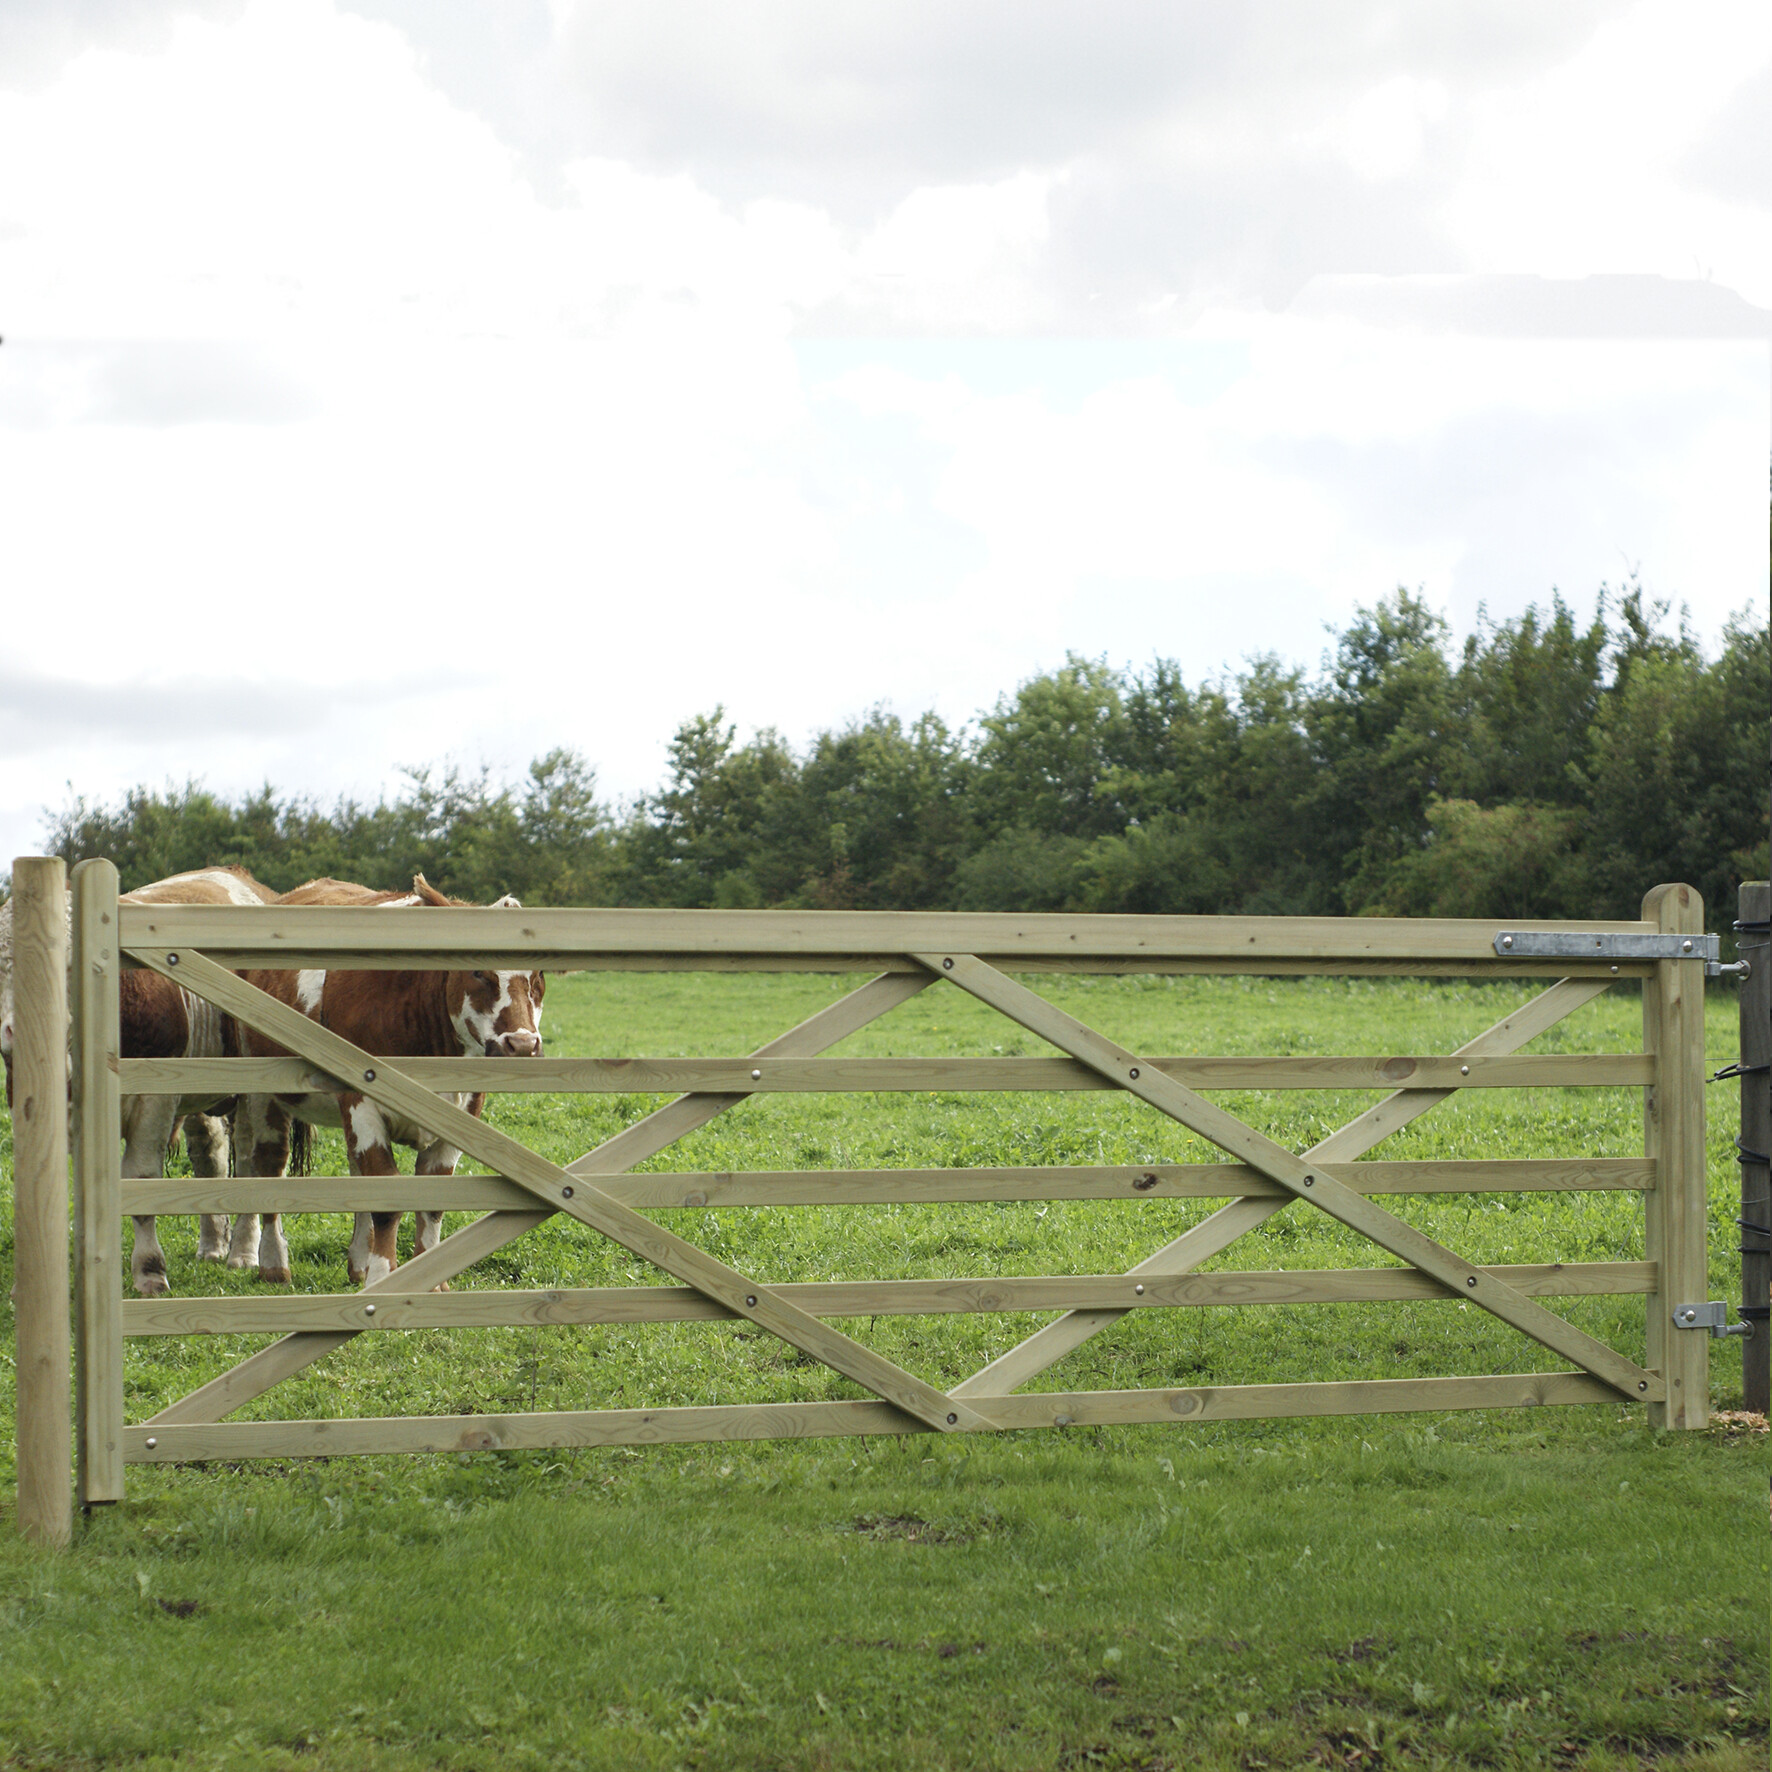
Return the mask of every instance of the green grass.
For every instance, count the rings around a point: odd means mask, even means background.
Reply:
[[[21,1547],[10,1526],[11,1424],[0,1429],[0,1765],[779,1767],[1764,1766],[1767,1692],[1766,1440],[1733,1430],[1657,1436],[1637,1408],[1604,1408],[1026,1434],[130,1470],[130,1502],[95,1516],[60,1559]],[[846,1397],[856,1388],[745,1326],[693,1325],[366,1336],[241,1412],[265,1418]],[[659,1215],[727,1260],[770,1280],[1122,1270],[1212,1209],[1213,1201],[778,1208]],[[1210,1160],[1202,1142],[1124,1097],[763,1097],[656,1158],[653,1167],[707,1169]],[[1481,1312],[1452,1303],[1136,1313],[1039,1381],[1062,1389],[1551,1369],[1561,1364]],[[1155,1053],[1447,1051],[1506,1013],[1522,990],[1411,982],[1039,979],[1036,987],[1127,1045]],[[757,1046],[857,982],[825,977],[599,976],[555,980],[547,1004],[551,1051],[610,1055],[731,1054]],[[1639,1091],[1470,1092],[1384,1144],[1377,1156],[1638,1155]],[[1401,1214],[1477,1262],[1640,1258],[1639,1196],[1596,1194],[1391,1199]],[[1040,1051],[1040,1042],[939,986],[838,1048],[850,1053]],[[1045,1319],[1006,1315],[879,1319],[844,1326],[934,1380],[958,1379]],[[529,1286],[651,1282],[661,1276],[558,1220],[458,1283]],[[563,1161],[657,1105],[641,1097],[503,1097],[488,1109],[497,1124]],[[127,1408],[137,1420],[262,1344],[236,1337],[128,1343]],[[1372,1265],[1390,1258],[1294,1205],[1213,1265],[1250,1268]],[[1709,1090],[1711,1297],[1736,1295],[1735,1095]],[[1225,1106],[1297,1149],[1361,1111],[1370,1094],[1221,1094]],[[1620,993],[1577,1013],[1534,1050],[1628,1050],[1640,1042],[1640,1003]],[[342,1213],[291,1221],[297,1290],[344,1289]],[[1553,1301],[1580,1325],[1641,1357],[1642,1300]],[[192,1223],[163,1225],[175,1291],[249,1293],[255,1282],[195,1265]],[[1735,1054],[1735,999],[1710,1001],[1711,1068]],[[1739,1344],[1713,1344],[1713,1397],[1739,1405]],[[10,1214],[0,1240],[0,1289],[11,1285]]]

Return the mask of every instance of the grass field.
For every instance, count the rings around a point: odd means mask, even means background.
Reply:
[[[60,1559],[22,1548],[11,1529],[11,1421],[0,1429],[0,1765],[773,1767],[1765,1766],[1768,1632],[1767,1441],[1734,1422],[1700,1435],[1654,1435],[1637,1408],[1595,1408],[1019,1434],[130,1470],[130,1501],[94,1517]],[[367,1335],[244,1410],[247,1417],[430,1413],[843,1397],[854,1387],[744,1325]],[[758,1098],[655,1159],[655,1168],[721,1169],[1211,1160],[1217,1153],[1136,1102],[1097,1095]],[[1217,1203],[1152,1201],[754,1209],[662,1215],[723,1258],[770,1280],[1122,1271]],[[1054,1389],[1551,1370],[1562,1363],[1480,1312],[1452,1302],[1140,1312],[1036,1381]],[[1136,1050],[1178,1053],[1447,1052],[1520,1002],[1523,988],[1360,980],[1042,980],[1035,987]],[[747,1052],[858,983],[823,976],[602,976],[554,980],[545,1024],[552,1052],[650,1056]],[[1637,1090],[1471,1091],[1377,1148],[1373,1156],[1637,1156],[1643,1147]],[[1476,1262],[1640,1259],[1641,1198],[1599,1194],[1411,1197],[1386,1204]],[[859,1054],[1044,1050],[954,990],[934,987],[836,1050]],[[935,1381],[957,1380],[1041,1322],[1041,1317],[884,1317],[843,1326]],[[581,1287],[657,1280],[623,1252],[557,1220],[459,1284]],[[565,1161],[658,1104],[645,1097],[495,1099],[493,1121]],[[1295,1205],[1211,1265],[1255,1269],[1375,1265],[1388,1257]],[[126,1406],[140,1420],[256,1345],[221,1336],[129,1343]],[[1709,1090],[1711,1297],[1736,1292],[1734,1085]],[[1223,1105],[1299,1149],[1369,1106],[1370,1094],[1223,1094]],[[1620,992],[1577,1013],[1531,1049],[1618,1052],[1640,1044],[1640,1002]],[[344,1215],[291,1221],[297,1291],[343,1291]],[[1581,1326],[1641,1358],[1641,1298],[1553,1301]],[[195,1264],[192,1222],[163,1226],[175,1292],[249,1293],[255,1282]],[[1710,1000],[1712,1069],[1736,1053],[1734,995]],[[1713,1344],[1713,1400],[1739,1404],[1739,1344]],[[10,1213],[0,1240],[0,1290],[11,1285]]]

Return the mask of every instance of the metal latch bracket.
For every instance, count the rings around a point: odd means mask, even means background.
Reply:
[[[1672,1313],[1675,1327],[1688,1330],[1708,1330],[1714,1339],[1737,1335],[1751,1337],[1754,1333],[1753,1323],[1746,1321],[1728,1324],[1728,1306],[1722,1301],[1709,1301],[1704,1303],[1679,1305]]]

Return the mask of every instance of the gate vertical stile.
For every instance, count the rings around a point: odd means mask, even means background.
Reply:
[[[75,1399],[77,1430],[77,1493],[82,1506],[121,1501],[124,1495],[123,1441],[121,1192],[120,1163],[120,950],[118,940],[118,873],[109,860],[87,860],[73,870],[71,993],[75,1153]]]
[[[13,870],[15,1017],[13,1091],[16,1368],[17,1398],[17,1524],[22,1534],[54,1548],[67,1548],[72,1532],[68,1276],[66,867],[60,858],[19,857]]]
[[[1646,1366],[1660,1371],[1666,1383],[1666,1401],[1649,1403],[1649,1423],[1659,1429],[1698,1429],[1708,1425],[1709,1335],[1674,1327],[1674,1309],[1708,1298],[1704,1129],[1704,964],[1694,960],[1659,960],[1643,988],[1644,1042],[1656,1061],[1656,1080],[1645,1092],[1646,1153],[1656,1161],[1656,1184],[1646,1197],[1645,1255],[1657,1267],[1656,1289],[1646,1299]],[[1644,898],[1642,916],[1668,934],[1703,935],[1703,900],[1693,887],[1672,884],[1655,887]]]

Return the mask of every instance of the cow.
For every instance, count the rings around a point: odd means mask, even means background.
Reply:
[[[472,1056],[533,1057],[541,1054],[540,1023],[545,982],[541,972],[474,970],[442,972],[392,971],[248,970],[240,976],[280,1001],[374,1055],[391,1058]],[[236,1173],[269,1176],[287,1173],[292,1128],[297,1124],[342,1126],[352,1176],[397,1175],[393,1146],[414,1148],[416,1175],[451,1176],[461,1153],[443,1138],[382,1108],[358,1091],[243,1097],[234,1123]],[[368,906],[392,909],[460,904],[433,889],[422,875],[415,876],[411,893],[381,892],[331,879],[314,880],[282,897],[281,905]],[[373,1284],[396,1268],[397,1211],[358,1213],[346,1269],[353,1284]],[[266,1214],[259,1263],[260,1279],[288,1278],[288,1254],[279,1215]],[[418,1212],[414,1254],[433,1248],[440,1237],[441,1212]],[[287,1050],[264,1034],[241,1026],[241,1048],[249,1056],[284,1056]],[[443,1097],[477,1116],[483,1108],[484,1095]],[[505,896],[490,909],[521,908],[517,899]]]
[[[121,1057],[203,1058],[230,1056],[237,1051],[232,1022],[214,1007],[152,971],[124,970],[119,981]],[[182,1126],[193,1173],[202,1178],[226,1178],[230,1146],[225,1118],[233,1099],[212,1092],[196,1096],[123,1095],[120,1120],[125,1144],[121,1172],[124,1178],[160,1177],[166,1155]],[[128,904],[262,905],[276,901],[276,894],[239,867],[216,867],[173,876],[120,896]],[[165,1258],[151,1214],[133,1217],[132,1287],[140,1296],[160,1296],[169,1290]],[[7,1101],[11,1103],[13,1021],[12,906],[0,907],[0,1046],[4,1049]],[[227,1216],[205,1214],[200,1217],[198,1259],[248,1265],[231,1244]]]

